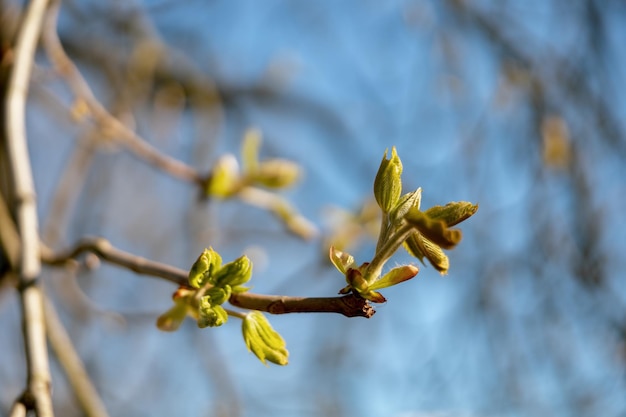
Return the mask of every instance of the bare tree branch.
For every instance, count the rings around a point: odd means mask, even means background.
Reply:
[[[340,297],[326,297],[318,298],[281,296],[277,295],[263,295],[246,292],[232,295],[229,301],[232,305],[247,309],[264,311],[273,314],[300,313],[337,313],[349,317],[363,317],[370,318],[375,312],[373,308],[368,301],[356,295],[350,294]],[[146,259],[115,248],[104,238],[84,238],[76,246],[62,253],[54,254],[50,249],[43,246],[41,252],[43,262],[50,265],[62,266],[85,252],[93,253],[109,262],[129,269],[139,274],[162,278],[183,287],[189,287],[188,280],[188,271],[165,264]]]
[[[36,199],[27,145],[25,119],[26,100],[34,56],[43,20],[48,4],[48,0],[34,0],[28,5],[16,42],[14,63],[10,73],[5,106],[6,134],[6,153],[10,170],[13,211],[21,243],[19,261],[17,268],[19,276],[19,288],[23,318],[23,329],[28,372],[26,392],[33,397],[35,413],[40,417],[54,416],[50,391],[51,380],[46,341],[42,299],[43,295],[37,281],[40,271],[39,242]],[[21,407],[17,406],[13,409],[18,414]]]
[[[140,159],[171,175],[176,178],[202,186],[206,179],[194,168],[178,160],[160,152],[149,144],[135,132],[130,129],[109,113],[97,99],[91,89],[74,64],[65,53],[57,34],[56,27],[59,6],[58,2],[51,7],[46,19],[43,31],[43,41],[49,59],[57,70],[66,80],[77,100],[82,100],[87,107],[95,123],[109,136],[116,139],[131,152]]]
[[[91,417],[108,417],[108,413],[89,376],[86,371],[84,366],[69,337],[65,328],[59,318],[53,304],[45,298],[44,303],[44,307],[48,339],[56,357],[59,361],[86,416]]]

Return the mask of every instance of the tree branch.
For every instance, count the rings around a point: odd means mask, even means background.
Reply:
[[[50,392],[51,381],[43,315],[42,293],[37,281],[40,271],[39,244],[36,199],[27,145],[25,118],[26,100],[35,51],[48,1],[44,0],[33,0],[29,4],[19,31],[15,48],[15,60],[9,76],[5,107],[6,135],[6,152],[10,174],[10,187],[12,194],[13,213],[21,243],[17,270],[19,277],[19,288],[23,318],[23,329],[28,375],[26,393],[23,397],[32,396],[34,400],[34,410],[39,417],[48,417],[53,416],[52,402]],[[21,407],[17,406],[13,409],[18,414]]]
[[[85,103],[94,122],[109,136],[117,139],[119,143],[140,159],[146,162],[178,179],[203,186],[206,179],[194,168],[176,159],[162,153],[148,143],[135,132],[129,128],[108,112],[104,106],[98,101],[88,84],[66,53],[58,37],[56,28],[59,6],[60,2],[52,5],[46,18],[42,37],[48,58],[60,75],[65,78],[76,99]]]
[[[314,298],[256,294],[248,292],[230,295],[229,303],[240,308],[263,311],[273,314],[300,313],[337,313],[349,317],[363,317],[370,318],[375,312],[373,308],[368,301],[354,294],[350,294],[340,297],[332,297]],[[92,253],[113,264],[119,265],[140,274],[162,278],[183,287],[189,287],[188,280],[188,271],[158,262],[146,259],[115,248],[105,238],[84,238],[76,246],[64,252],[55,254],[48,248],[42,246],[41,254],[43,262],[49,265],[61,266],[74,259],[84,252]]]

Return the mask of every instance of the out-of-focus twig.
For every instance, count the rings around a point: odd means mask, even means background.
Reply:
[[[5,107],[6,139],[6,156],[10,171],[11,204],[20,240],[20,252],[17,268],[23,319],[23,329],[28,375],[26,393],[18,401],[23,402],[25,398],[32,397],[33,404],[24,404],[26,408],[34,408],[36,415],[40,417],[54,416],[50,391],[51,380],[46,341],[46,333],[43,312],[43,294],[37,282],[40,272],[39,241],[36,199],[31,167],[27,146],[25,114],[27,92],[36,48],[48,2],[47,0],[33,0],[28,5],[18,34],[14,52],[15,57],[9,76]],[[15,405],[13,412],[19,416],[23,407]]]
[[[120,144],[142,160],[179,179],[201,185],[205,183],[205,178],[194,168],[176,159],[163,154],[149,144],[135,132],[130,129],[119,120],[110,114],[96,98],[91,89],[74,64],[65,53],[57,34],[56,27],[59,6],[56,2],[50,9],[46,19],[43,31],[43,42],[49,59],[57,70],[66,80],[77,100],[81,100],[86,105],[93,120],[109,136],[118,140]]]
[[[44,307],[48,339],[56,357],[62,366],[79,403],[87,417],[109,417],[106,409],[101,399],[91,381],[78,354],[74,348],[73,344],[65,328],[59,318],[53,304],[47,300],[44,300]]]
[[[340,297],[297,297],[274,295],[263,295],[246,292],[232,295],[229,300],[232,305],[247,309],[264,311],[273,314],[300,313],[337,313],[349,317],[371,317],[375,312],[373,308],[368,301],[356,295],[350,294]],[[115,248],[106,240],[102,238],[87,238],[82,240],[74,247],[63,253],[53,254],[49,248],[42,247],[41,253],[43,263],[60,266],[72,260],[84,252],[94,253],[108,262],[122,266],[140,274],[162,278],[184,287],[188,287],[188,271],[165,264],[146,259]]]

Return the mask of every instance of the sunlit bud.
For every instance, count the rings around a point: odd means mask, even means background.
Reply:
[[[222,268],[217,271],[211,279],[215,286],[220,287],[227,285],[234,287],[246,283],[251,277],[253,265],[249,258],[245,255],[229,263],[225,264]]]
[[[288,353],[284,339],[272,327],[264,315],[258,311],[252,311],[243,319],[242,328],[243,337],[247,347],[251,351],[265,364],[268,361],[280,365],[286,365],[288,362]]]
[[[221,267],[222,259],[220,255],[211,248],[204,250],[192,266],[189,273],[189,284],[195,288],[199,288],[203,286],[214,272]]]
[[[397,203],[401,195],[402,189],[401,177],[402,171],[402,164],[400,159],[397,154],[395,147],[393,147],[391,153],[391,158],[387,160],[387,150],[382,160],[374,182],[374,194],[379,207],[387,214]]]
[[[239,185],[240,177],[238,164],[234,156],[230,154],[226,154],[219,158],[215,164],[211,173],[211,176],[207,183],[206,190],[206,195],[214,197],[228,197],[237,192]]]

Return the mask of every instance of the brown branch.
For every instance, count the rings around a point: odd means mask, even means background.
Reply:
[[[45,21],[43,32],[43,41],[48,58],[61,76],[65,78],[77,100],[81,100],[88,108],[93,121],[109,136],[118,139],[119,143],[140,159],[167,173],[176,178],[203,186],[206,179],[194,168],[176,159],[162,153],[152,146],[135,132],[126,126],[118,119],[109,113],[103,105],[98,101],[88,84],[72,61],[67,55],[58,37],[56,28],[58,15],[59,3],[55,3],[50,9]]]
[[[314,298],[256,294],[247,292],[232,295],[229,301],[232,305],[246,309],[265,311],[272,314],[301,313],[337,313],[349,317],[364,317],[369,318],[376,312],[367,300],[352,294],[339,297],[332,297]],[[162,278],[183,287],[188,287],[188,271],[165,264],[149,260],[115,248],[105,238],[84,238],[76,246],[64,252],[56,254],[46,247],[42,247],[41,253],[43,262],[49,265],[60,266],[64,265],[85,252],[93,253],[110,263],[122,266],[139,274]]]
[[[110,242],[103,238],[84,238],[68,251],[54,254],[49,248],[42,245],[42,250],[41,254],[43,262],[49,265],[58,266],[62,266],[85,252],[92,253],[106,261],[118,265],[142,275],[155,276],[169,281],[180,286],[188,286],[188,272],[184,270],[162,263],[154,261],[123,251],[112,246]]]
[[[368,301],[354,294],[350,294],[340,297],[290,297],[286,296],[253,294],[247,293],[232,294],[229,301],[232,305],[243,308],[264,311],[274,314],[301,313],[336,313],[341,314],[347,317],[364,317],[369,318],[373,316],[375,311]]]
[[[108,417],[108,413],[87,372],[75,348],[52,303],[47,298],[44,302],[44,307],[48,339],[52,349],[63,369],[80,405],[87,417]]]
[[[51,380],[47,348],[43,309],[43,295],[37,281],[40,274],[39,242],[36,199],[31,166],[27,147],[25,113],[28,88],[35,52],[48,2],[47,0],[34,0],[29,3],[19,31],[14,51],[15,59],[9,78],[5,104],[6,138],[6,155],[10,173],[10,185],[12,210],[20,239],[19,258],[16,267],[19,278],[19,290],[22,310],[24,339],[27,369],[27,389],[22,398],[33,397],[34,404],[24,404],[26,408],[33,407],[38,417],[49,417],[54,416],[50,390]],[[21,414],[22,406],[16,406],[13,411],[16,415]]]

